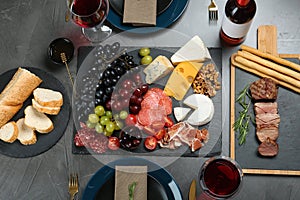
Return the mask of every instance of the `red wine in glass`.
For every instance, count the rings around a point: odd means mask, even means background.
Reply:
[[[96,26],[100,24],[106,17],[108,13],[107,9],[107,5],[105,1],[101,0],[75,0],[72,5],[71,8],[72,14],[72,18],[75,23],[84,28],[91,28]]]
[[[207,160],[202,167],[200,174],[200,184],[205,193],[213,199],[225,199],[230,197],[237,193],[240,187],[242,180],[242,175],[243,177],[242,171],[238,164],[234,161],[228,158],[222,157],[218,157]]]
[[[109,10],[109,4],[108,0],[74,0],[71,5],[70,8],[72,20],[78,25],[82,27],[82,31],[86,38],[92,42],[100,42],[105,39],[111,34],[111,30],[109,27],[102,25],[108,14]]]

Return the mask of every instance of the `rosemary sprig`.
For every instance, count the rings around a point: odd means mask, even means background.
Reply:
[[[249,89],[249,85],[246,85],[244,89],[239,93],[239,95],[236,100],[241,106],[243,110],[239,111],[239,116],[235,122],[234,121],[233,127],[235,131],[239,132],[238,141],[239,139],[239,145],[241,145],[245,143],[246,141],[246,137],[249,131],[249,123],[251,119],[253,123],[254,122],[251,117],[249,113],[249,108],[251,104],[251,97],[248,91]]]

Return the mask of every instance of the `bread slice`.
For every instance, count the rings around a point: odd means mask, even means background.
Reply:
[[[11,143],[12,143],[17,139],[18,135],[18,129],[16,123],[14,121],[10,121],[12,122],[9,122],[4,125],[0,128],[0,139],[6,142]]]
[[[25,118],[24,123],[29,127],[35,130],[40,133],[48,133],[53,130],[54,126],[53,123],[47,115],[43,113],[37,111],[32,105],[26,107],[24,112],[25,114]]]
[[[38,111],[42,113],[48,114],[51,115],[57,115],[60,111],[61,107],[60,106],[56,107],[43,106],[38,103],[38,102],[33,99],[32,100],[32,106]]]
[[[25,119],[24,118],[20,118],[16,123],[16,124],[18,128],[18,135],[17,139],[19,140],[21,144],[26,145],[31,145],[36,143],[37,142],[37,138],[34,130],[31,128],[25,125],[24,122]]]
[[[41,106],[54,107],[59,107],[63,105],[63,97],[61,93],[60,92],[49,89],[43,88],[36,88],[33,92],[34,97],[35,101],[39,103]]]

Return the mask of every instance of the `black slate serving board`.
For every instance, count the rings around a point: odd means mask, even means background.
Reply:
[[[299,107],[300,98],[299,94],[280,86],[278,92],[278,96],[277,100],[278,106],[278,111],[280,116],[279,133],[279,137],[277,140],[279,147],[279,152],[277,156],[269,158],[260,156],[257,151],[259,144],[259,142],[256,137],[255,130],[255,125],[251,123],[248,135],[246,139],[246,143],[240,146],[237,139],[238,133],[234,133],[233,129],[231,134],[233,142],[231,143],[232,155],[241,166],[246,173],[271,174],[300,175],[300,141],[299,132],[300,128],[299,117],[300,105]],[[236,105],[231,108],[231,114],[233,114],[235,119],[237,119],[239,110],[241,112],[241,106],[234,102],[241,90],[248,84],[249,84],[261,78],[237,68],[231,67],[232,72],[231,77],[232,80],[235,85],[235,89],[232,91],[231,98],[231,105]],[[288,59],[291,61],[299,64],[299,59]],[[253,117],[253,103],[249,109]],[[231,124],[235,121],[232,119]]]
[[[220,132],[220,135],[217,140],[216,143],[212,149],[208,153],[202,154],[197,151],[192,153],[186,145],[185,149],[184,147],[179,148],[179,150],[177,154],[176,151],[178,150],[170,150],[165,152],[161,154],[160,153],[156,153],[156,151],[149,153],[145,151],[141,151],[142,154],[145,153],[145,155],[151,155],[155,156],[164,155],[176,156],[180,155],[186,157],[196,157],[201,156],[205,157],[205,156],[209,157],[214,155],[218,155],[221,153],[222,147],[222,135]],[[216,66],[218,67],[218,71],[222,74],[222,49],[220,48],[209,48],[210,53]],[[79,70],[80,66],[81,66],[85,59],[89,54],[95,47],[89,46],[81,46],[83,47],[79,47],[78,51],[77,70]],[[153,48],[156,49],[151,51],[151,53],[152,57],[156,58],[156,56],[161,54],[165,54],[167,49],[168,52],[175,52],[178,48]],[[72,147],[72,152],[75,154],[90,154],[90,152],[84,147],[76,147],[73,142]],[[120,151],[109,151],[104,154],[124,154],[124,150]],[[132,51],[130,55],[132,55],[136,58],[138,59],[138,56],[136,51]],[[217,122],[220,126],[222,125],[222,121],[221,117],[218,118],[220,118],[218,122]],[[74,127],[74,136],[76,132],[76,127]],[[219,90],[218,93],[222,94],[222,90]],[[222,113],[218,113],[218,115],[222,116]],[[171,54],[169,55],[165,55],[167,56],[171,56]],[[137,63],[138,61],[139,60],[134,61]],[[217,109],[221,111],[221,108]],[[128,152],[129,154],[132,152]],[[127,51],[130,52],[130,50]]]

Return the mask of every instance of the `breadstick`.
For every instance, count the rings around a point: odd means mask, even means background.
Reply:
[[[279,54],[279,57],[282,58],[295,58],[300,60],[300,54]]]
[[[274,61],[278,63],[289,67],[294,69],[295,70],[300,72],[300,65],[294,63],[289,61],[273,55],[271,54],[265,53],[260,51],[256,49],[245,45],[241,45],[241,49],[249,52],[261,57],[269,59]]]
[[[257,70],[258,71],[263,72],[261,73],[267,74],[278,79],[291,84],[292,85],[296,86],[296,87],[300,88],[300,83],[299,81],[295,79],[285,75],[261,65],[254,62],[246,59],[240,56],[236,56],[235,59],[238,62],[246,66]]]
[[[290,85],[290,84],[279,80],[273,77],[266,74],[261,73],[261,72],[251,68],[249,68],[235,61],[235,56],[238,54],[233,54],[231,57],[231,62],[233,66],[237,67],[253,74],[257,75],[261,77],[267,77],[272,79],[278,84],[282,86],[292,90],[298,93],[300,93],[300,89],[292,85]]]
[[[300,80],[300,73],[299,73],[295,71],[290,69],[283,66],[262,58],[253,54],[243,50],[244,51],[238,51],[238,55],[243,57],[247,59],[255,62],[261,65],[263,65],[271,69],[275,70],[279,72],[287,75],[298,80]]]

